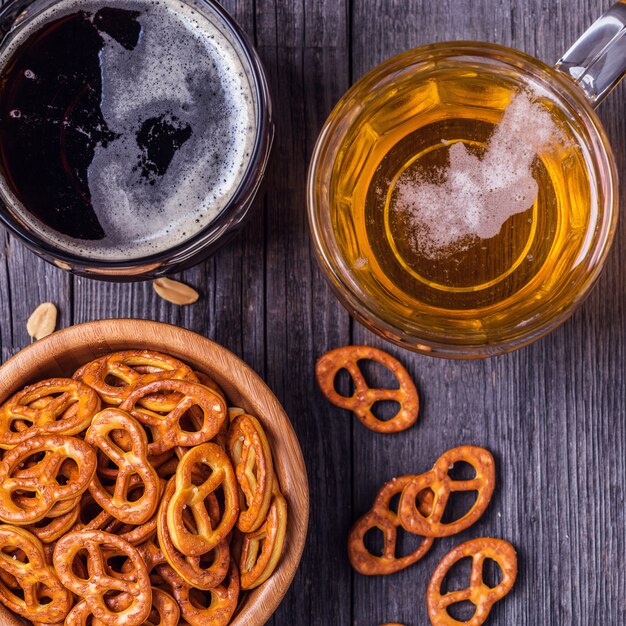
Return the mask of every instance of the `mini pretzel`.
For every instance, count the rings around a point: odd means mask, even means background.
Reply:
[[[94,389],[106,403],[113,405],[119,405],[138,388],[154,381],[176,379],[198,381],[190,367],[173,357],[153,351],[141,350],[126,350],[106,355],[82,367],[74,374],[74,378],[78,378]],[[152,410],[170,410],[172,402],[176,403],[176,395],[165,395],[147,395],[142,398],[142,405]],[[118,384],[109,384],[112,378]]]
[[[228,451],[233,462],[238,483],[244,495],[240,503],[240,514],[236,526],[244,533],[252,532],[262,525],[267,515],[272,495],[272,487],[274,479],[274,472],[271,451],[267,438],[259,421],[254,417],[244,413],[237,416],[231,423],[227,440]]]
[[[356,521],[350,532],[348,540],[348,555],[352,567],[360,573],[366,575],[387,575],[401,570],[420,560],[429,551],[435,539],[425,537],[415,551],[408,555],[401,557],[396,557],[397,529],[401,524],[397,514],[391,510],[390,505],[392,498],[403,491],[415,478],[412,474],[395,478],[383,485],[377,494],[371,510]],[[375,527],[382,532],[384,540],[382,555],[378,556],[371,553],[365,545],[364,538],[368,531]]]
[[[205,373],[198,371],[194,371],[199,383],[211,389],[219,395],[226,403],[226,397],[223,391],[215,381]]]
[[[24,529],[9,525],[0,525],[0,570],[12,577],[17,586],[10,589],[7,585],[5,576],[0,581],[0,601],[16,613],[32,621],[53,622],[62,622],[72,605],[73,599],[69,591],[64,587],[52,568],[47,563],[41,542],[33,535]],[[10,555],[6,552],[11,548],[19,548],[22,554],[19,559],[16,554]]]
[[[29,531],[33,534],[43,543],[52,543],[71,530],[78,518],[80,511],[80,507],[78,504],[65,514],[52,518],[47,517],[35,524],[31,524],[25,527]]]
[[[54,550],[53,559],[54,566],[61,581],[69,590],[83,597],[94,617],[108,626],[115,626],[123,623],[129,626],[138,626],[144,622],[150,613],[151,605],[151,587],[146,567],[137,549],[127,542],[114,535],[102,531],[84,530],[70,533],[59,540]],[[132,564],[132,571],[126,575],[119,574],[106,567],[105,548],[127,557]],[[112,592],[127,593],[133,600],[122,610],[116,612],[110,609],[105,600]],[[73,568],[74,559],[82,550],[86,550],[89,578],[83,579],[76,574]]]
[[[177,602],[166,592],[152,586],[152,608],[149,617],[144,623],[146,626],[150,626],[156,624],[160,626],[176,626],[179,624],[180,612]],[[92,614],[89,606],[84,599],[77,604],[68,615],[65,622],[65,626],[102,626],[102,622],[96,619],[90,620]],[[113,610],[118,611],[123,607],[128,604],[129,600],[128,596],[116,596],[111,598],[107,599],[107,603]]]
[[[409,374],[399,361],[382,350],[366,346],[348,346],[328,351],[318,359],[316,366],[316,375],[320,388],[328,400],[337,406],[352,411],[365,426],[377,432],[387,433],[403,431],[413,425],[418,418],[419,402],[417,390]],[[369,388],[357,361],[361,360],[374,360],[390,370],[399,382],[399,389]],[[355,389],[354,394],[349,397],[341,395],[335,390],[334,383],[337,373],[345,368],[351,376]],[[389,420],[380,420],[372,412],[373,404],[381,401],[396,401],[400,406],[398,413]]]
[[[261,527],[255,531],[244,535],[240,558],[241,588],[245,590],[253,589],[267,580],[275,570],[282,552],[287,526],[287,504],[281,493],[275,489],[267,517]]]
[[[193,588],[187,585],[179,575],[169,565],[160,565],[157,569],[172,590],[172,594],[178,603],[184,620],[191,626],[227,626],[236,608],[240,589],[239,576],[234,561],[231,561],[228,576],[228,585],[220,585],[204,592],[204,602],[200,602],[200,594],[196,592],[192,597]]]
[[[175,479],[171,479],[166,488],[159,510],[157,518],[157,529],[159,545],[164,556],[169,564],[188,585],[203,590],[214,588],[222,582],[228,573],[230,558],[229,546],[226,540],[222,540],[213,550],[212,561],[208,567],[203,565],[200,557],[187,556],[176,549],[167,526],[167,509],[176,488]],[[219,519],[220,515],[219,506],[214,494],[210,493],[208,497],[209,505],[209,514],[212,520]]]
[[[427,592],[427,601],[429,617],[433,626],[479,626],[485,623],[493,605],[507,594],[513,586],[517,575],[517,559],[515,550],[511,544],[500,539],[480,538],[468,541],[454,548],[445,555],[435,570],[430,581]],[[444,578],[453,565],[465,557],[471,557],[472,565],[469,587],[442,594],[441,589]],[[493,589],[485,583],[483,577],[483,567],[485,559],[492,559],[497,563],[502,571],[502,581]],[[475,605],[475,612],[470,620],[462,622],[452,618],[447,611],[452,604],[468,601]]]
[[[60,435],[38,435],[27,439],[5,454],[0,463],[0,520],[20,525],[34,523],[44,518],[57,502],[74,498],[84,492],[95,474],[96,466],[96,456],[90,445],[77,438]],[[76,465],[75,477],[66,484],[60,485],[57,480],[62,464],[70,458]],[[27,460],[30,456],[40,452],[44,453],[44,457],[28,470],[20,472],[20,464]],[[33,493],[33,497],[27,498],[29,504],[21,505],[13,499],[18,491]]]
[[[216,435],[227,416],[226,406],[222,398],[213,391],[197,383],[180,380],[160,380],[141,387],[128,396],[126,400],[120,405],[120,409],[128,412],[141,423],[149,427],[155,440],[149,444],[148,450],[150,455],[158,455],[177,446],[190,447],[206,442]],[[141,406],[142,398],[159,393],[176,393],[178,398],[176,405],[163,415]],[[195,406],[202,412],[202,419],[199,430],[194,431],[185,431],[180,420]]]
[[[405,488],[401,496],[398,508],[398,515],[403,527],[412,533],[427,537],[444,537],[459,533],[475,523],[483,514],[489,503],[495,487],[495,466],[493,457],[490,452],[483,448],[471,446],[461,446],[443,453],[431,470],[414,478]],[[454,522],[447,523],[441,522],[451,492],[477,491],[478,495],[474,504],[466,514]],[[468,480],[454,480],[449,477],[448,473],[455,462],[464,462],[470,464],[476,471],[475,478]],[[416,496],[427,489],[433,490],[434,498],[431,514],[425,515],[416,507]]]
[[[201,556],[216,547],[228,534],[236,523],[239,512],[237,483],[234,471],[227,455],[219,445],[212,443],[205,443],[190,450],[180,461],[176,472],[174,493],[167,509],[167,524],[173,543],[179,551],[188,556]],[[215,526],[205,505],[205,498],[221,487],[224,495],[223,511],[221,519]],[[211,475],[199,485],[194,485],[193,473],[203,466],[209,467]],[[197,532],[193,533],[184,526],[183,512],[187,507],[192,511]]]
[[[95,500],[106,511],[121,521],[131,524],[143,524],[155,513],[158,504],[159,486],[159,478],[155,469],[148,463],[148,440],[142,426],[130,415],[119,409],[109,408],[95,416],[85,436],[85,442],[102,451],[118,468],[112,495],[104,488],[97,473],[89,486],[89,490]],[[139,478],[144,493],[135,501],[129,501],[130,480],[135,476]],[[125,432],[129,439],[129,450],[124,450],[114,443],[110,435],[113,430]]]
[[[10,449],[30,437],[37,435],[54,434],[71,435],[76,434],[87,428],[92,418],[100,408],[100,399],[93,389],[79,381],[63,378],[54,378],[31,385],[18,392],[0,407],[0,448]],[[20,424],[19,432],[14,432],[15,423]]]
[[[171,595],[162,590],[152,587],[152,610],[145,624],[149,626],[153,624],[158,624],[158,626],[179,626],[180,610],[176,601]],[[118,611],[125,607],[129,602],[129,598],[125,596],[117,596],[111,598],[107,601],[111,608]],[[93,626],[98,626],[97,623]]]

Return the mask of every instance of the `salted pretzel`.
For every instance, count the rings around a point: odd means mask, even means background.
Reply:
[[[258,420],[253,416],[242,413],[231,422],[227,440],[228,451],[234,466],[238,483],[245,497],[240,498],[240,512],[236,527],[243,533],[252,532],[261,526],[266,518],[272,496],[272,487],[274,480],[274,474],[271,449],[264,431]]]
[[[514,584],[517,574],[517,559],[515,550],[511,544],[503,540],[490,538],[478,538],[466,542],[454,548],[445,555],[433,573],[427,591],[427,603],[429,616],[433,626],[479,626],[485,623],[494,604],[508,594]],[[442,594],[441,588],[445,577],[454,564],[469,556],[472,561],[469,587]],[[484,582],[483,569],[485,559],[491,559],[497,563],[503,573],[501,583],[492,588]],[[471,619],[461,622],[451,617],[447,609],[455,603],[470,601],[475,607],[475,612]]]
[[[94,476],[96,468],[96,456],[90,445],[77,438],[61,435],[36,435],[24,441],[6,453],[0,462],[0,520],[20,525],[35,523],[47,516],[56,502],[72,499],[84,492]],[[73,479],[65,484],[57,482],[61,466],[68,458],[74,462],[76,470],[73,474]],[[43,453],[43,457],[27,470],[20,471],[20,464],[38,453]],[[18,491],[24,491],[34,495],[27,498],[28,504],[19,504],[13,497]]]
[[[159,455],[177,446],[190,447],[209,441],[217,434],[227,415],[226,406],[222,398],[213,391],[197,383],[181,380],[159,380],[141,387],[129,395],[119,408],[128,412],[141,423],[149,428],[152,433],[154,441],[148,445],[149,455]],[[141,406],[142,399],[153,394],[177,394],[177,404],[162,414]],[[197,409],[202,413],[200,428],[189,431],[184,429],[183,420],[191,409]]]
[[[62,622],[72,605],[73,599],[71,593],[64,587],[52,568],[47,562],[42,544],[36,537],[24,529],[9,525],[0,525],[0,569],[15,581],[16,587],[9,588],[6,577],[0,578],[0,601],[16,613],[32,621],[38,621],[47,623]],[[6,552],[13,548],[19,549],[20,553],[11,555]]]
[[[144,623],[147,626],[155,625],[162,626],[178,626],[180,617],[180,610],[176,601],[167,593],[163,590],[152,587],[152,605],[150,614]],[[103,623],[97,619],[92,617],[91,609],[85,600],[81,600],[72,610],[68,615],[64,626],[102,626]],[[116,612],[119,611],[129,603],[130,599],[126,596],[116,596],[107,599],[107,605]]]
[[[253,589],[267,580],[275,570],[281,555],[285,539],[287,523],[287,503],[279,490],[275,488],[266,519],[258,529],[252,532],[244,534],[239,562],[241,579],[241,589],[246,590]]]
[[[180,610],[176,601],[172,596],[163,590],[152,587],[152,605],[151,612],[145,623],[149,625],[154,624],[158,624],[158,626],[179,626]],[[118,612],[129,602],[129,598],[122,596],[117,596],[107,600],[111,608]]]
[[[73,435],[87,428],[92,418],[100,408],[100,399],[93,389],[79,381],[66,378],[53,378],[28,386],[14,395],[0,407],[0,448],[9,449],[32,436],[50,434]],[[17,423],[19,428],[14,428]]]
[[[417,420],[419,408],[419,399],[416,387],[407,371],[398,360],[382,350],[367,346],[347,346],[329,351],[318,359],[315,370],[319,386],[328,400],[337,406],[352,411],[364,425],[374,431],[384,433],[399,432],[412,426]],[[390,370],[399,382],[399,389],[378,388],[370,388],[367,383],[358,363],[361,360],[372,360],[381,364]],[[355,388],[352,396],[348,397],[336,392],[334,384],[337,373],[344,368],[350,373]],[[381,401],[395,401],[401,406],[395,416],[388,420],[379,420],[372,411],[374,404]]]
[[[427,537],[444,537],[459,533],[475,523],[483,514],[489,503],[495,487],[495,465],[493,457],[490,452],[483,448],[472,446],[462,446],[449,450],[440,456],[431,470],[416,477],[406,485],[401,495],[398,507],[398,515],[403,527],[412,533]],[[464,492],[467,491],[476,491],[478,495],[476,501],[467,513],[457,520],[446,523],[442,521],[448,500],[452,492]],[[472,480],[454,480],[449,475],[449,471],[456,462],[465,462],[475,469],[476,475]],[[435,494],[430,515],[424,515],[416,505],[416,497],[422,492],[429,489]]]
[[[80,506],[78,503],[65,514],[53,518],[47,517],[34,524],[27,525],[24,528],[33,534],[43,543],[52,543],[71,530],[75,524],[80,514]]]
[[[80,494],[74,498],[55,502],[50,510],[46,513],[45,518],[54,519],[65,515],[74,509],[79,505],[81,497]],[[39,503],[37,499],[20,493],[18,492],[13,498],[14,503],[19,507],[24,509],[28,509],[39,506]],[[14,477],[17,478],[22,478],[17,471]]]
[[[178,603],[183,619],[191,626],[227,626],[236,608],[240,590],[239,575],[234,560],[231,560],[228,575],[228,583],[219,585],[214,588],[201,593],[185,583],[183,579],[169,565],[161,565],[156,568],[172,590],[172,594]]]
[[[145,621],[151,611],[151,589],[147,569],[137,549],[127,542],[115,535],[96,530],[83,530],[69,533],[59,540],[54,550],[53,559],[54,566],[61,581],[69,590],[83,597],[93,615],[107,626],[115,626],[123,623],[129,626],[138,626]],[[105,550],[110,550],[127,557],[133,565],[131,573],[125,576],[106,567]],[[128,594],[133,599],[128,606],[117,612],[110,609],[105,599],[115,592]],[[84,580],[75,573],[73,566],[76,557],[84,549],[87,553],[87,567],[90,577]]]
[[[221,583],[227,575],[230,562],[230,553],[227,539],[222,540],[212,551],[201,558],[197,556],[187,556],[179,551],[173,543],[167,524],[167,509],[176,489],[175,478],[168,482],[159,510],[157,518],[157,525],[158,541],[163,555],[169,564],[187,584],[198,589],[207,590],[215,587]],[[219,520],[220,512],[218,503],[214,494],[210,493],[207,498],[209,515],[212,520]],[[203,563],[210,558],[209,566]]]
[[[95,416],[85,436],[85,442],[104,453],[118,467],[112,494],[103,486],[97,473],[89,486],[89,490],[95,501],[106,511],[121,521],[131,524],[142,524],[150,519],[155,512],[158,504],[159,488],[159,478],[157,472],[148,461],[148,440],[143,427],[132,417],[120,409],[110,408],[104,410]],[[134,501],[128,500],[132,477],[138,477],[143,490],[141,497]],[[129,440],[129,448],[125,450],[112,441],[111,434],[113,430],[127,433]]]
[[[398,515],[390,507],[391,501],[396,495],[401,493],[416,476],[410,475],[395,478],[383,485],[376,495],[372,508],[356,521],[349,533],[348,542],[348,554],[351,565],[355,570],[364,575],[387,575],[401,570],[420,560],[430,549],[435,540],[425,536],[415,551],[403,557],[396,557],[396,549],[398,529],[401,525]],[[364,536],[373,528],[379,529],[382,533],[384,542],[381,556],[371,553],[365,545]],[[423,499],[420,509],[427,515],[430,511],[431,503]]]
[[[215,381],[205,373],[198,371],[194,371],[194,373],[198,379],[199,383],[211,389],[224,399],[226,403],[226,397],[223,391]]]
[[[74,374],[74,378],[78,378],[94,389],[105,402],[111,405],[119,405],[138,388],[154,381],[175,379],[197,381],[197,377],[188,366],[171,356],[148,350],[127,350],[106,355],[82,367]],[[176,394],[148,395],[141,398],[141,404],[151,410],[169,410],[176,401]]]
[[[239,512],[237,480],[228,455],[220,446],[214,443],[206,443],[191,449],[180,461],[175,476],[175,490],[167,509],[167,524],[172,541],[178,550],[187,556],[201,556],[216,547],[228,534],[236,523]],[[216,525],[210,518],[210,512],[206,509],[205,498],[222,488],[224,499],[222,517]],[[192,532],[185,527],[183,513],[187,507],[191,510],[196,526],[196,532]],[[210,476],[200,484],[194,485],[194,475],[203,465],[211,470]]]

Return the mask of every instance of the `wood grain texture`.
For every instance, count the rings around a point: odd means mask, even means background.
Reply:
[[[609,4],[611,0],[229,0],[224,6],[237,17],[256,44],[270,76],[277,126],[276,150],[265,197],[259,199],[259,212],[238,238],[214,258],[179,277],[199,290],[204,297],[192,307],[179,308],[157,299],[149,285],[113,285],[72,278],[36,260],[32,254],[0,233],[0,339],[3,359],[30,343],[24,326],[31,309],[48,297],[61,307],[60,325],[107,317],[142,317],[172,322],[206,335],[236,352],[263,375],[287,410],[302,444],[310,477],[312,510],[309,538],[302,565],[290,590],[273,619],[272,624],[374,626],[388,620],[420,626],[427,623],[424,596],[428,579],[440,557],[458,542],[484,534],[510,540],[519,550],[520,574],[514,591],[494,609],[490,623],[505,626],[620,626],[626,623],[626,524],[626,220],[622,220],[604,273],[588,301],[565,325],[540,342],[511,355],[469,363],[434,360],[388,346],[348,318],[326,286],[312,258],[306,222],[304,189],[308,159],[323,120],[350,82],[393,54],[432,41],[475,39],[510,45],[552,63]],[[368,508],[381,482],[397,474],[428,469],[441,452],[461,443],[487,446],[496,456],[498,483],[493,501],[482,521],[458,537],[438,541],[423,562],[388,578],[365,578],[350,571],[344,547],[349,524]],[[312,380],[314,361],[323,351],[351,341],[385,347],[404,362],[415,379],[422,396],[421,418],[412,430],[392,436],[372,434],[346,413],[327,404]],[[622,84],[598,111],[613,144],[619,173],[626,177],[626,86]],[[626,207],[626,185],[622,185],[620,205]]]

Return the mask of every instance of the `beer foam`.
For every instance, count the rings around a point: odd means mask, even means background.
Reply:
[[[76,240],[43,227],[45,234],[61,247],[73,253],[96,259],[119,260],[136,258],[164,251],[185,241],[211,223],[236,192],[249,163],[256,135],[256,106],[250,68],[238,53],[237,46],[217,16],[210,15],[205,7],[201,13],[191,5],[171,0],[90,1],[63,0],[41,14],[16,41],[13,48],[46,22],[80,10],[91,19],[102,7],[116,7],[137,12],[141,33],[135,46],[130,49],[100,29],[104,44],[100,54],[102,85],[101,110],[103,118],[114,138],[97,144],[92,162],[88,169],[88,183],[93,209],[105,233],[105,238],[97,241]],[[177,142],[172,158],[157,174],[138,138],[142,127],[149,136],[151,121],[185,138]],[[142,163],[150,167],[137,167]]]
[[[448,146],[449,166],[438,173],[440,181],[435,184],[407,170],[400,176],[394,189],[392,209],[401,213],[412,233],[412,243],[421,254],[429,258],[445,256],[467,247],[472,240],[492,238],[498,234],[506,220],[531,208],[538,196],[538,186],[533,176],[532,165],[536,156],[563,139],[547,108],[523,90],[513,97],[491,137],[482,157],[472,154],[462,142],[442,140],[443,145]]]

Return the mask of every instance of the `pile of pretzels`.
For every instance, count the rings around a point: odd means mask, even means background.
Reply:
[[[130,350],[106,355],[82,366],[71,378],[53,378],[29,385],[0,405],[0,602],[34,624],[54,624],[106,626],[153,624],[172,626],[179,624],[226,626],[237,608],[240,591],[254,588],[270,578],[281,557],[287,526],[287,505],[274,470],[271,449],[259,420],[238,408],[229,408],[225,395],[212,379],[170,356],[151,351]]]

